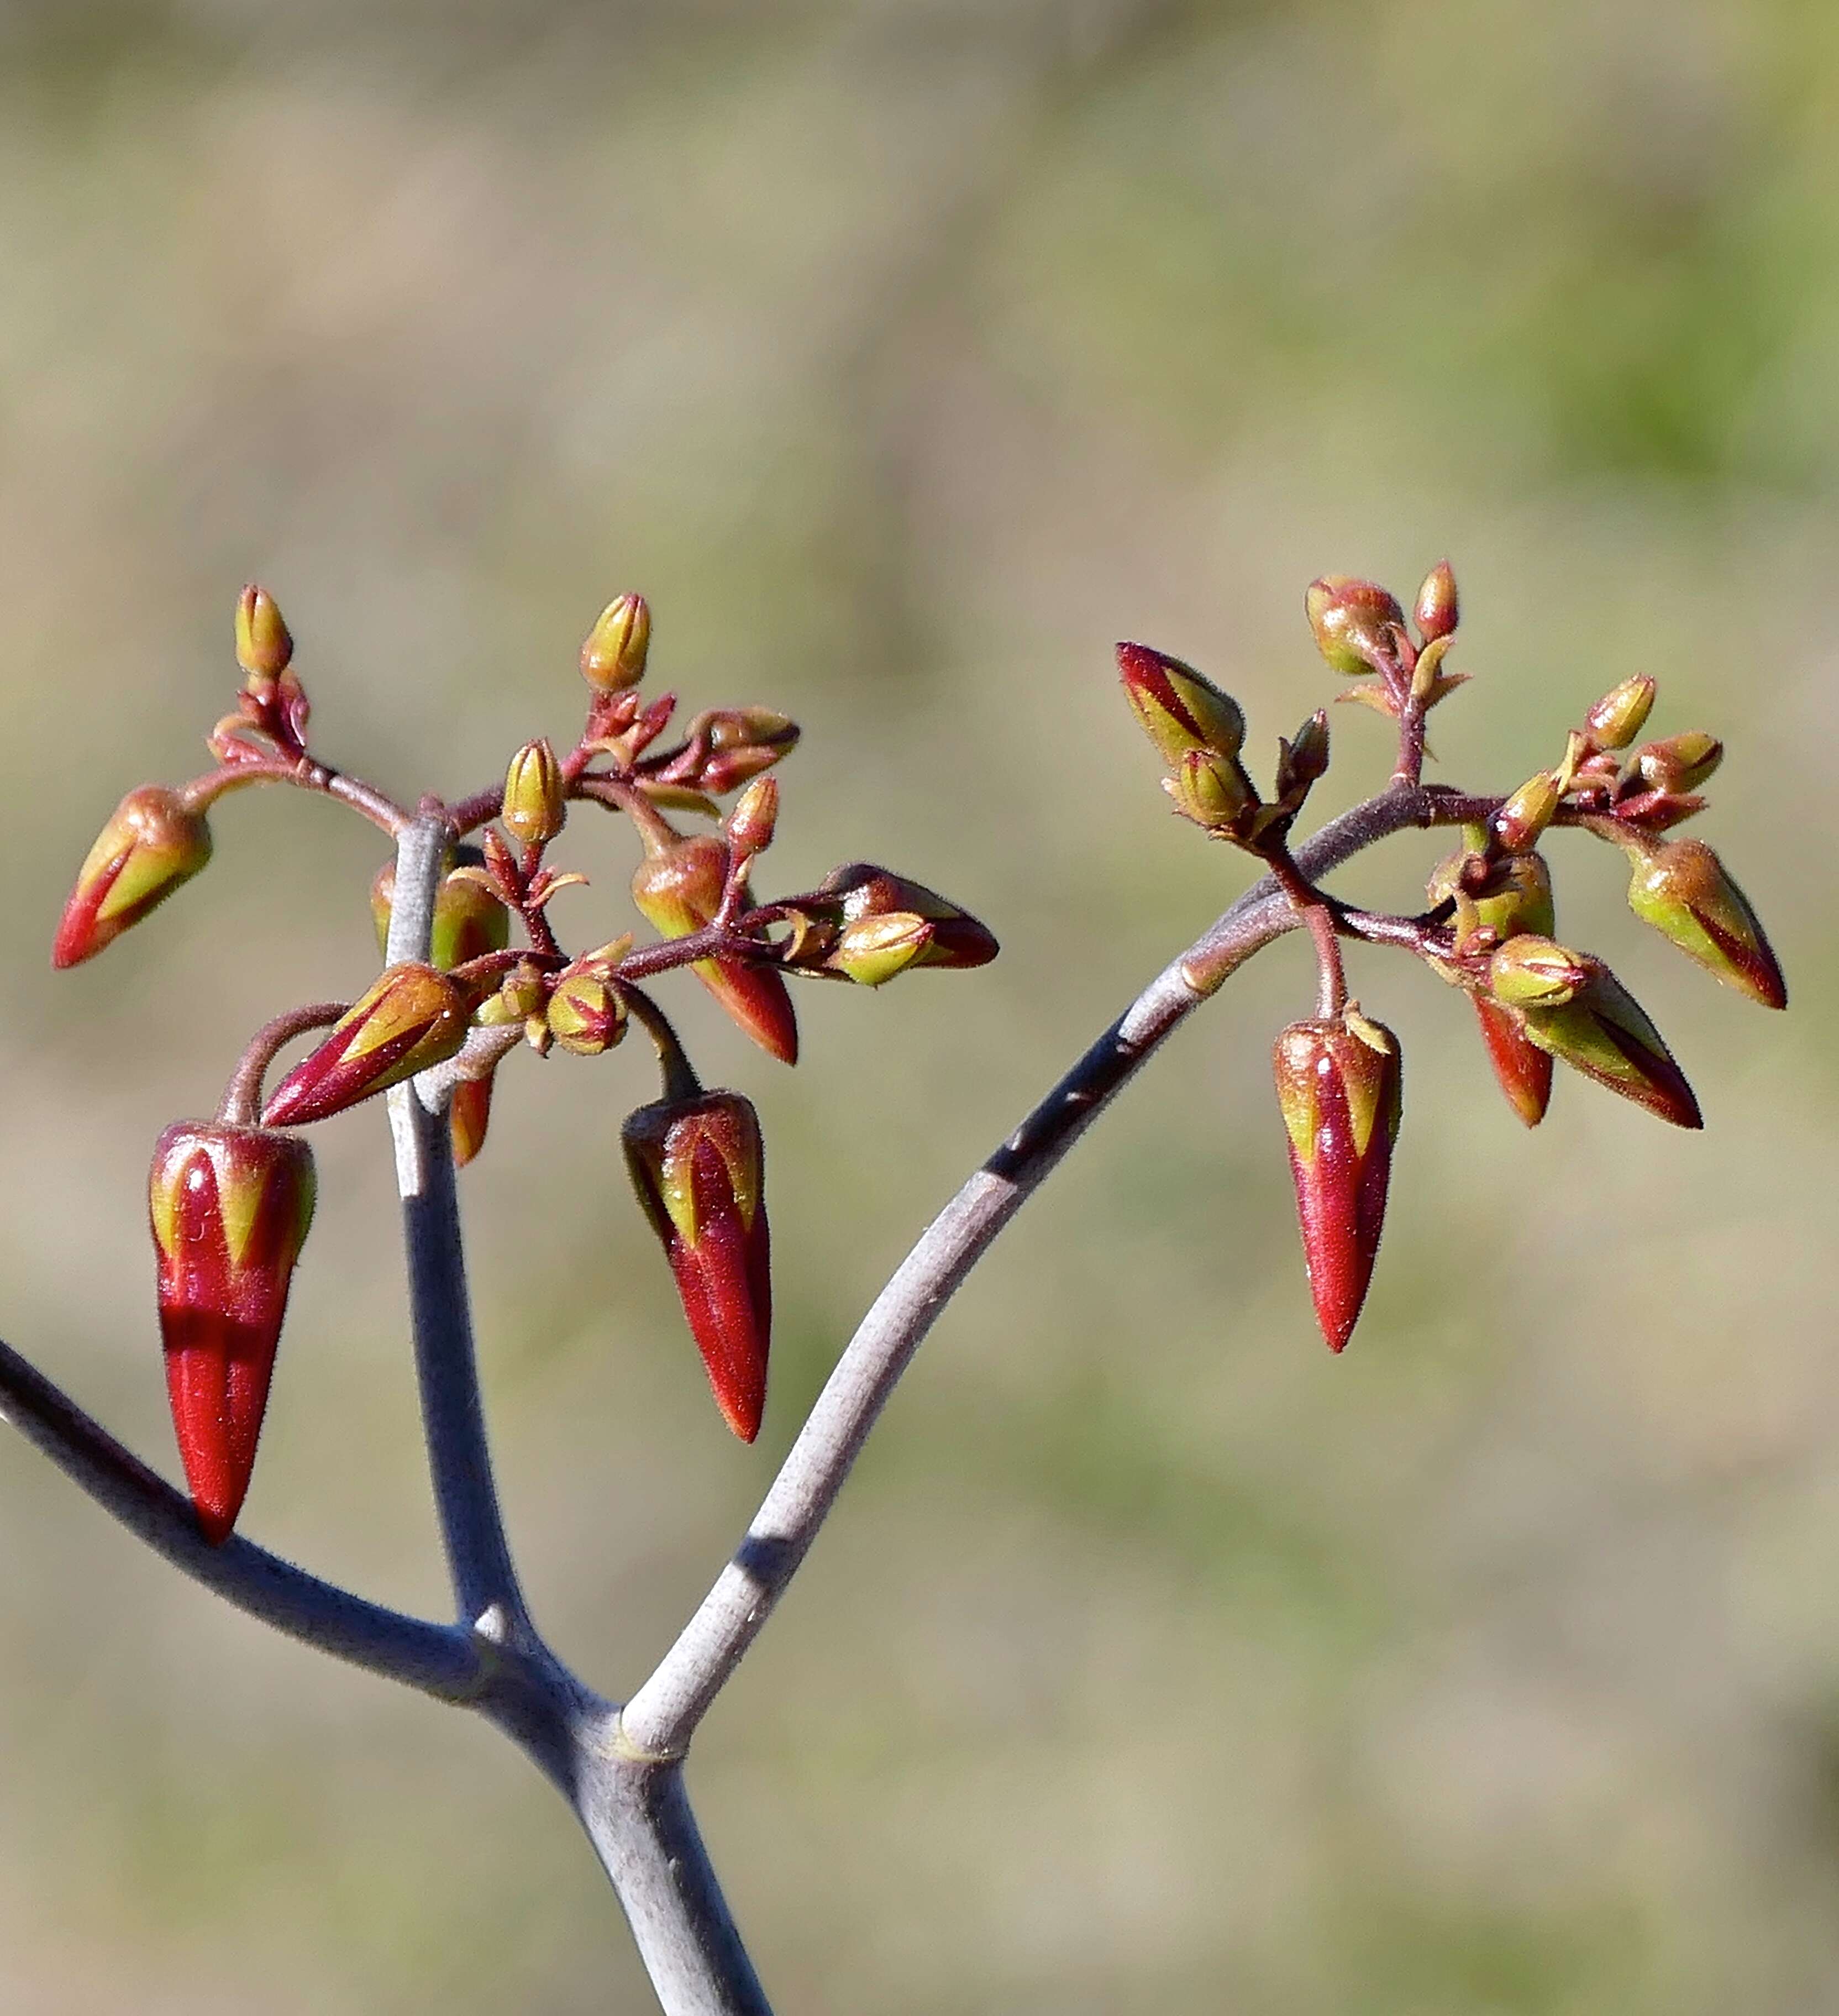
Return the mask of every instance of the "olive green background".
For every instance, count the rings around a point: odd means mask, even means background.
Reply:
[[[365,891],[376,837],[323,803],[262,793],[221,808],[210,874],[101,961],[53,981],[45,952],[65,889],[95,829],[128,786],[200,766],[200,736],[228,700],[236,592],[270,585],[290,617],[326,753],[401,794],[476,788],[520,740],[571,733],[581,698],[573,657],[613,593],[642,589],[656,609],[657,682],[803,722],[768,891],[858,855],[887,862],[977,910],[1004,941],[988,971],[807,990],[795,1073],[753,1053],[684,981],[668,997],[709,1075],[747,1089],[768,1131],[780,1313],[766,1427],[750,1452],[722,1429],[648,1234],[624,1191],[615,1131],[651,1095],[639,1051],[513,1060],[487,1156],[464,1181],[502,1489],[543,1622],[608,1690],[630,1687],[668,1640],[738,1534],[855,1319],[926,1219],[1056,1072],[1244,884],[1243,867],[1168,815],[1119,699],[1114,639],[1135,635],[1192,658],[1239,695],[1258,765],[1337,682],[1314,657],[1300,596],[1324,571],[1371,574],[1408,595],[1446,551],[1468,619],[1453,664],[1477,675],[1436,720],[1434,775],[1510,787],[1632,671],[1657,675],[1659,733],[1704,725],[1726,736],[1716,844],[1769,921],[1796,999],[1772,1017],[1643,936],[1621,904],[1619,863],[1582,837],[1553,848],[1566,935],[1605,953],[1655,1014],[1700,1090],[1703,1136],[1684,1137],[1574,1078],[1528,1136],[1493,1091],[1467,1008],[1393,954],[1366,952],[1355,985],[1408,1059],[1391,1222],[1366,1321],[1343,1360],[1323,1349],[1308,1311],[1267,1046],[1312,998],[1297,940],[1273,949],[1172,1043],[999,1247],[920,1356],[794,1593],[706,1726],[691,1766],[707,1836],[784,2012],[1246,2012],[1246,2016],[1799,2016],[1839,2003],[1839,1370],[1833,1244],[1835,549],[1839,531],[1839,13],[1813,0],[0,5],[0,675],[6,923],[0,1326],[136,1447],[174,1470],[151,1309],[141,1172],[159,1128],[211,1107],[244,1033],[298,1000],[357,992],[375,969]],[[23,1445],[0,1442],[0,2003],[28,2012],[640,2011],[645,1989],[609,1892],[560,1805],[495,1733],[286,1643],[140,1552]],[[413,1407],[381,1115],[317,1130],[322,1183],[246,1522],[255,1537],[410,1606],[444,1601]],[[596,820],[557,923],[578,945],[621,928],[630,838]],[[1336,885],[1409,908],[1439,848],[1399,839]],[[1388,768],[1380,725],[1336,715],[1330,810]]]

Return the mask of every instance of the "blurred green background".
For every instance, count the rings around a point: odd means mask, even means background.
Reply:
[[[1505,2016],[1830,2010],[1839,2000],[1839,1370],[1826,1312],[1839,1086],[1826,991],[1834,981],[1834,554],[1839,534],[1839,13],[1812,0],[259,3],[0,6],[0,676],[16,956],[1,978],[4,1331],[172,1474],[152,1310],[142,1171],[162,1125],[209,1108],[245,1032],[281,1006],[356,991],[375,967],[365,892],[375,836],[330,807],[258,794],[226,805],[210,877],[100,962],[52,983],[45,948],[70,877],[130,784],[201,765],[199,736],[228,701],[233,600],[246,578],[276,592],[298,639],[325,751],[409,794],[477,787],[526,735],[571,733],[581,697],[573,656],[615,592],[653,599],[657,674],[694,704],[760,700],[794,712],[768,891],[861,855],[892,862],[977,909],[1003,938],[1003,960],[978,975],[804,991],[807,1060],[794,1075],[750,1051],[678,982],[671,996],[709,1074],[747,1087],[772,1152],[781,1316],[767,1425],[751,1452],[709,1404],[667,1276],[624,1189],[614,1132],[651,1093],[637,1052],[512,1061],[489,1151],[465,1180],[488,1394],[527,1586],[556,1643],[609,1690],[626,1689],[668,1642],[748,1517],[843,1339],[922,1222],[1029,1103],[1247,878],[1168,815],[1114,688],[1110,646],[1135,635],[1188,656],[1228,684],[1254,722],[1254,751],[1289,730],[1336,682],[1314,659],[1300,595],[1324,571],[1371,574],[1406,594],[1441,553],[1452,558],[1467,617],[1456,664],[1480,676],[1436,721],[1436,775],[1510,787],[1550,759],[1580,710],[1634,671],[1657,674],[1659,733],[1704,725],[1728,737],[1708,837],[1768,918],[1798,999],[1769,1017],[1689,967],[1627,916],[1618,862],[1588,841],[1554,848],[1565,932],[1615,961],[1699,1087],[1703,1136],[1686,1138],[1577,1080],[1526,1136],[1493,1090],[1463,1004],[1395,955],[1355,970],[1366,1003],[1401,1030],[1409,1113],[1371,1303],[1344,1361],[1312,1327],[1269,1085],[1267,1046],[1311,998],[1297,940],[1250,967],[1176,1042],[1005,1240],[925,1349],[780,1616],[699,1741],[691,1774],[704,1826],[767,1982],[783,2011]],[[563,2013],[646,2006],[610,1895],[563,1809],[493,1732],[266,1635],[142,1553],[22,1445],[0,1442],[0,2000],[9,2010]],[[414,1416],[381,1115],[319,1131],[322,1186],[245,1527],[313,1566],[416,1606],[444,1600]],[[571,857],[596,878],[557,917],[578,944],[618,927],[630,843],[591,826]],[[1324,810],[1367,790],[1388,764],[1380,725],[1337,714]],[[1409,908],[1439,847],[1397,840],[1341,880],[1344,892]]]

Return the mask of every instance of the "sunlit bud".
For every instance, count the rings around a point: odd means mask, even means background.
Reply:
[[[1596,749],[1613,751],[1625,748],[1641,731],[1653,707],[1657,685],[1652,677],[1638,676],[1623,681],[1594,704],[1585,715],[1585,729],[1591,743]]]
[[[1570,1001],[1590,980],[1590,969],[1580,956],[1546,937],[1526,932],[1512,938],[1495,949],[1488,963],[1488,991],[1495,1001],[1510,1007],[1558,1007]]]
[[[790,744],[744,744],[712,753],[696,774],[706,794],[718,797],[757,777],[777,764]]]
[[[455,1054],[465,1041],[474,996],[462,985],[430,965],[410,962],[389,967],[334,1026],[322,1043],[285,1078],[267,1103],[262,1118],[267,1126],[300,1125],[328,1118]]]
[[[312,1154],[304,1139],[242,1125],[183,1121],[166,1129],[156,1147],[149,1182],[149,1219],[156,1247],[157,1302],[170,1407],[188,1487],[205,1538],[215,1546],[228,1539],[248,1489],[294,1265],[311,1222],[315,1194]]]
[[[1355,677],[1376,671],[1375,659],[1393,653],[1395,632],[1402,628],[1403,614],[1395,597],[1376,584],[1349,577],[1329,576],[1315,581],[1305,593],[1305,611],[1317,644],[1325,660],[1334,670]]]
[[[1722,981],[1769,1008],[1785,1008],[1787,995],[1781,969],[1752,907],[1709,845],[1690,837],[1629,845],[1633,871],[1628,899],[1636,913]]]
[[[431,923],[430,962],[444,972],[491,952],[505,949],[509,941],[510,916],[501,899],[468,876],[449,872],[437,890]],[[387,956],[387,938],[394,894],[394,862],[390,860],[379,871],[372,884],[371,906],[380,953]],[[475,865],[480,858],[477,848],[462,847],[456,855],[462,866]]]
[[[1521,852],[1531,847],[1548,827],[1558,808],[1562,794],[1558,778],[1550,772],[1541,772],[1527,781],[1506,799],[1492,819],[1493,830],[1502,846],[1510,852]]]
[[[560,765],[548,740],[542,739],[526,744],[514,754],[507,771],[500,819],[508,830],[526,847],[543,844],[561,832],[565,815],[565,788]]]
[[[1535,851],[1513,854],[1502,865],[1500,887],[1474,899],[1477,922],[1492,930],[1503,942],[1525,932],[1549,938],[1554,927],[1555,920],[1549,869],[1543,856]]]
[[[1458,625],[1459,609],[1456,582],[1448,560],[1441,560],[1425,578],[1418,592],[1413,614],[1420,635],[1427,644],[1453,632]]]
[[[1571,1067],[1674,1125],[1693,1129],[1703,1124],[1693,1091],[1650,1021],[1605,965],[1592,959],[1589,982],[1562,1007],[1521,1010],[1524,1031],[1533,1042]]]
[[[1471,996],[1485,1046],[1498,1083],[1517,1114],[1528,1127],[1536,1126],[1544,1117],[1549,1102],[1554,1064],[1551,1054],[1533,1043],[1525,1034],[1518,1016],[1481,995]]]
[[[1299,789],[1305,791],[1325,773],[1330,761],[1330,731],[1326,710],[1319,710],[1301,725],[1294,738],[1280,746],[1278,782],[1279,796],[1284,797]]]
[[[912,963],[919,966],[966,969],[984,966],[996,956],[999,948],[995,936],[974,916],[926,886],[870,863],[856,862],[838,868],[824,880],[822,891],[837,899],[837,913],[847,927],[871,919],[898,915],[918,917],[927,924],[929,934]]]
[[[466,1167],[481,1150],[487,1138],[495,1073],[489,1073],[482,1078],[460,1080],[453,1089],[449,1110],[449,1138],[455,1168]]]
[[[252,583],[243,589],[236,608],[235,623],[236,653],[239,666],[250,676],[252,685],[275,680],[287,668],[293,656],[293,642],[278,607],[265,590]]]
[[[1637,751],[1633,761],[1638,775],[1650,789],[1672,794],[1689,794],[1711,777],[1722,761],[1723,744],[1704,731],[1690,731],[1649,743]]]
[[[717,1091],[683,1100],[665,1100],[638,1109],[625,1121],[622,1137],[635,1190],[666,1249],[685,1312],[722,1415],[736,1435],[750,1443],[758,1432],[765,1395],[772,1308],[768,1233],[764,1197],[764,1157],[758,1118],[750,1102],[732,1092]]]
[[[919,915],[898,912],[866,918],[845,926],[823,963],[826,968],[840,973],[857,984],[876,988],[912,966],[923,962],[934,928]]]
[[[1402,1112],[1402,1069],[1398,1045],[1391,1032],[1351,1009],[1341,1017],[1297,1022],[1281,1032],[1273,1049],[1273,1066],[1279,1104],[1286,1128],[1308,1277],[1319,1325],[1331,1349],[1339,1352],[1348,1341],[1366,1294],[1382,1230],[1392,1150]]]
[[[205,814],[189,808],[181,793],[154,784],[132,791],[124,798],[91,848],[63,913],[52,952],[52,967],[66,969],[98,953],[207,864],[213,846]]]
[[[777,779],[769,776],[758,777],[743,790],[724,820],[724,828],[730,844],[738,854],[750,857],[766,850],[773,838],[779,811],[779,789]]]
[[[1245,732],[1244,716],[1237,703],[1183,662],[1138,643],[1121,643],[1115,650],[1126,699],[1146,733],[1167,762],[1176,765],[1190,751],[1206,751],[1229,762],[1240,756]]]
[[[627,1017],[624,1003],[616,988],[592,974],[578,973],[563,975],[549,1002],[547,1022],[556,1042],[572,1053],[586,1056],[599,1054],[617,1045],[624,1032]]]
[[[1179,760],[1174,775],[1164,779],[1164,786],[1181,815],[1202,826],[1215,831],[1229,829],[1259,805],[1258,795],[1237,759],[1225,760],[1202,750],[1190,750]]]
[[[617,693],[635,684],[644,676],[651,629],[650,612],[644,598],[635,594],[626,594],[610,603],[597,620],[581,649],[580,664],[582,677],[599,693]]]

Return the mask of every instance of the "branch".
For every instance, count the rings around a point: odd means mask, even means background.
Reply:
[[[740,1546],[663,1661],[622,1710],[623,1741],[637,1754],[662,1760],[681,1757],[700,1721],[763,1625],[811,1546],[896,1382],[948,1301],[1003,1228],[1103,1109],[1181,1022],[1254,952],[1301,921],[1276,880],[1268,875],[1238,900],[1210,930],[1158,975],[966,1183],[930,1226],[872,1305],[833,1370]],[[1399,783],[1330,823],[1295,852],[1297,867],[1314,881],[1377,841],[1407,827],[1452,823],[1477,801]]]

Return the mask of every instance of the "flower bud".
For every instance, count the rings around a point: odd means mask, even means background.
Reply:
[[[912,913],[896,912],[862,919],[845,926],[823,962],[824,967],[859,985],[877,988],[912,965],[920,963],[932,935],[932,927],[925,919]]]
[[[1320,1327],[1331,1349],[1338,1353],[1348,1342],[1366,1294],[1382,1229],[1393,1146],[1402,1114],[1402,1071],[1399,1048],[1392,1033],[1350,1008],[1340,1017],[1297,1022],[1281,1032],[1273,1049],[1273,1064],[1279,1105],[1285,1124],[1309,1283]]]
[[[609,604],[597,620],[581,649],[580,665],[582,678],[599,693],[616,693],[639,683],[645,672],[652,624],[648,605],[641,596],[627,593]]]
[[[1786,1007],[1786,985],[1778,962],[1751,905],[1709,845],[1692,838],[1630,844],[1628,850],[1634,869],[1627,899],[1636,913],[1719,979],[1767,1007]]]
[[[1414,615],[1420,636],[1427,644],[1454,632],[1459,622],[1459,608],[1456,578],[1447,560],[1441,560],[1424,580],[1416,597]]]
[[[293,653],[293,641],[277,607],[265,590],[252,583],[243,589],[235,614],[236,656],[253,689],[275,681],[288,668]]]
[[[1488,992],[1494,1001],[1508,1007],[1560,1007],[1570,1001],[1590,980],[1590,969],[1581,956],[1546,937],[1526,932],[1511,938],[1495,949],[1488,963]]]
[[[627,1016],[624,1001],[615,987],[591,973],[574,973],[562,975],[549,1003],[546,1021],[555,1041],[567,1051],[583,1056],[599,1055],[614,1046],[624,1033]]]
[[[1702,1126],[1702,1116],[1690,1085],[1652,1023],[1607,967],[1596,959],[1586,959],[1590,977],[1585,986],[1564,1006],[1521,1010],[1524,1032],[1533,1042],[1579,1071],[1672,1124],[1691,1129]]]
[[[666,1250],[686,1314],[718,1406],[731,1430],[745,1442],[756,1438],[763,1412],[771,1328],[769,1241],[764,1195],[764,1155],[757,1116],[749,1100],[733,1092],[718,1091],[642,1107],[627,1118],[621,1135],[635,1190]]]
[[[1507,798],[1493,817],[1492,827],[1502,846],[1510,853],[1521,852],[1533,846],[1548,827],[1558,808],[1562,794],[1558,779],[1553,772],[1541,772],[1529,779]]]
[[[455,1168],[465,1168],[484,1147],[488,1129],[495,1072],[480,1078],[460,1080],[453,1089],[449,1109],[449,1137]]]
[[[1375,659],[1393,652],[1395,632],[1402,628],[1403,614],[1394,596],[1376,584],[1349,577],[1328,576],[1312,582],[1305,595],[1305,610],[1319,651],[1333,670],[1359,677],[1377,671]]]
[[[325,1040],[286,1077],[268,1101],[262,1116],[265,1127],[300,1125],[324,1119],[456,1054],[465,1042],[474,1001],[470,991],[432,966],[409,961],[389,968],[330,1030]]]
[[[1538,1125],[1548,1109],[1553,1081],[1553,1056],[1530,1041],[1517,1013],[1478,994],[1471,997],[1484,1041],[1498,1084],[1518,1117],[1528,1128]]]
[[[736,853],[750,858],[766,850],[774,837],[779,803],[779,788],[776,779],[768,776],[758,777],[748,785],[731,808],[722,824],[730,845]]]
[[[1626,747],[1640,731],[1650,712],[1657,691],[1657,682],[1650,677],[1638,676],[1623,681],[1594,704],[1585,715],[1585,729],[1592,746],[1597,750],[1618,751]]]
[[[431,923],[430,963],[445,972],[509,945],[511,916],[503,902],[469,875],[457,871],[447,873],[437,890]],[[395,873],[393,859],[380,868],[372,885],[371,906],[380,953],[387,956],[388,930],[393,908]],[[462,867],[476,865],[481,858],[477,848],[462,847],[455,854]]]
[[[1555,916],[1549,865],[1538,851],[1527,851],[1510,855],[1501,866],[1501,887],[1474,900],[1477,923],[1492,930],[1503,942],[1525,932],[1549,938],[1555,926]]]
[[[1722,743],[1703,731],[1691,731],[1643,745],[1636,753],[1634,761],[1636,772],[1650,789],[1679,795],[1692,792],[1714,773],[1722,760]]]
[[[1121,642],[1115,650],[1127,700],[1143,730],[1168,763],[1178,765],[1189,751],[1205,751],[1229,763],[1239,757],[1246,730],[1243,715],[1237,703],[1183,662],[1139,644]]]
[[[502,825],[525,847],[539,846],[554,838],[562,830],[565,814],[565,788],[560,765],[548,740],[542,739],[525,744],[513,758],[507,770],[501,815]]]
[[[95,956],[204,867],[211,858],[213,844],[205,814],[189,808],[182,793],[152,784],[132,791],[124,798],[89,851],[63,911],[53,947],[52,966],[60,970]]]
[[[825,879],[822,891],[835,900],[836,914],[846,926],[895,915],[923,920],[929,933],[911,964],[963,970],[984,966],[996,957],[999,947],[993,934],[973,916],[924,885],[869,863],[856,862],[838,868]]]
[[[1231,830],[1261,802],[1248,776],[1236,759],[1224,760],[1204,750],[1190,750],[1179,759],[1174,775],[1164,779],[1164,787],[1180,815],[1211,832]]]
[[[201,1529],[213,1546],[228,1539],[249,1486],[293,1270],[314,1214],[315,1178],[312,1155],[305,1141],[255,1127],[183,1121],[167,1129],[157,1145],[149,1177],[149,1219],[156,1246],[157,1300],[170,1407],[185,1478]]]
[[[1319,710],[1302,724],[1292,740],[1280,742],[1275,785],[1278,801],[1291,811],[1299,809],[1311,787],[1326,772],[1330,761],[1330,734],[1326,710]]]

